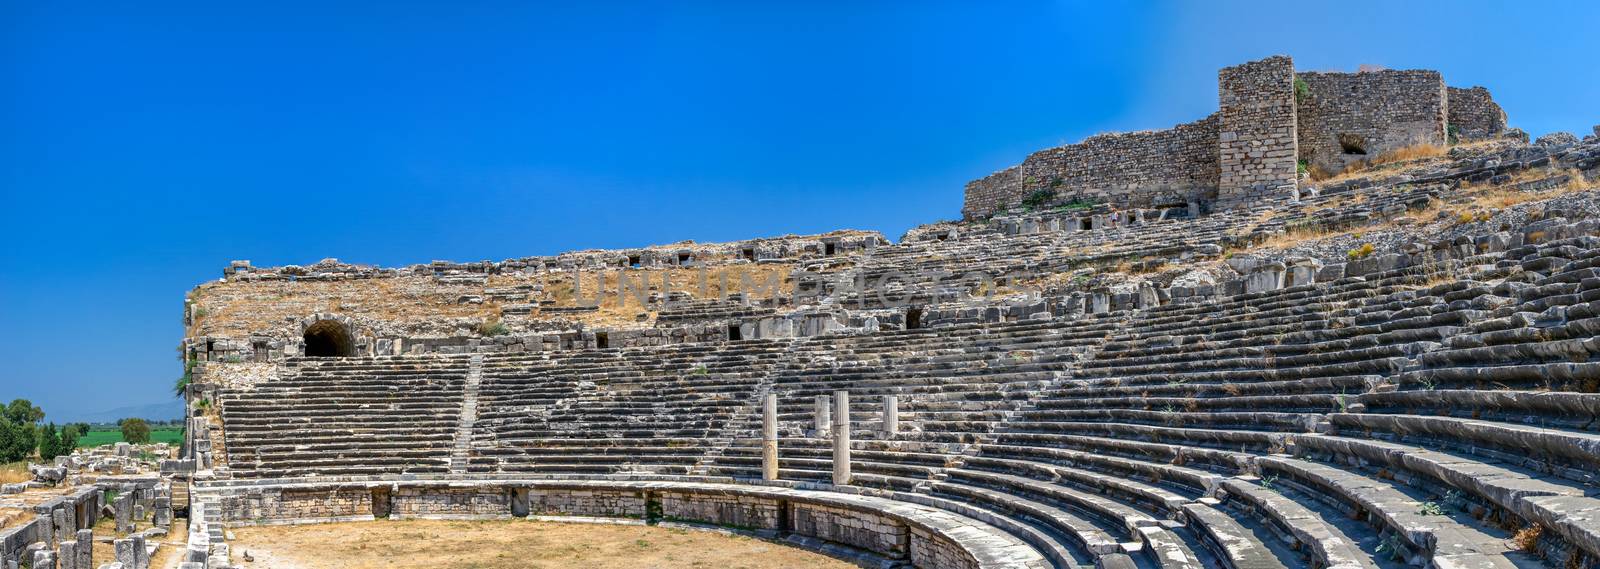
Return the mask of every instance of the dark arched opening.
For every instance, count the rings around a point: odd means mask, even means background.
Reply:
[[[922,326],[922,322],[923,310],[920,308],[909,308],[906,313],[906,322],[905,327],[907,330],[920,329]]]
[[[303,337],[305,345],[305,357],[347,357],[354,356],[354,341],[349,330],[339,322],[331,320],[323,320],[309,326],[305,331]]]

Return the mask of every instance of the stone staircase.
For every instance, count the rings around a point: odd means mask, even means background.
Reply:
[[[470,365],[466,377],[462,402],[455,439],[450,459],[450,473],[455,474],[466,474],[473,441],[473,431],[477,419],[478,399],[482,375],[483,361],[483,354],[474,354],[469,357]]]

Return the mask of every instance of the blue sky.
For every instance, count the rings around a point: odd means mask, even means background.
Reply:
[[[910,226],[958,215],[963,183],[1019,161],[1030,151],[1105,131],[1161,128],[1203,117],[1215,109],[1217,68],[1273,54],[1291,54],[1301,70],[1352,70],[1359,64],[1439,69],[1453,86],[1487,85],[1517,125],[1537,135],[1558,129],[1585,133],[1600,120],[1600,67],[1594,57],[1600,12],[1595,3],[1478,2],[1190,3],[610,3],[456,2],[412,3],[133,3],[0,1],[0,308],[0,398],[30,397],[55,416],[162,401],[176,375],[182,295],[236,258],[266,265],[313,262],[324,257],[394,266],[438,259],[493,260],[583,248],[724,240],[845,228],[877,229],[896,239]]]

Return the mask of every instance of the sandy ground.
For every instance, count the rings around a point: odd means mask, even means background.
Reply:
[[[805,550],[746,537],[683,529],[628,525],[565,523],[521,520],[497,521],[443,521],[411,520],[317,525],[242,528],[231,530],[235,538],[230,543],[235,563],[245,568],[300,569],[433,569],[441,567],[484,569],[539,568],[638,569],[656,568],[767,569],[794,568],[844,569],[854,565]],[[254,561],[245,561],[246,552]]]

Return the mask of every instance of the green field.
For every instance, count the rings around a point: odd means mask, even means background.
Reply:
[[[78,445],[81,449],[119,442],[123,440],[120,430],[93,430],[78,439]],[[152,443],[164,442],[175,445],[181,443],[182,437],[182,430],[177,428],[153,428],[150,433],[150,438]]]

